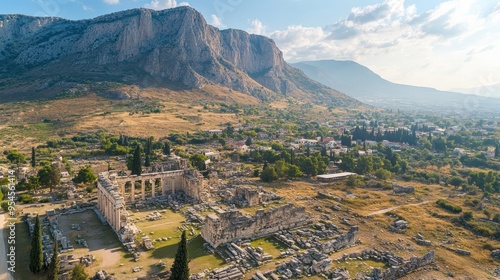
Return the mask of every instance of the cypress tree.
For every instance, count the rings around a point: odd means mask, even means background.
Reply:
[[[140,176],[142,171],[141,156],[141,148],[140,144],[138,144],[135,150],[133,157],[131,172],[132,175],[136,175]]]
[[[34,167],[36,166],[36,156],[35,149],[36,148],[32,147],[31,163],[31,166]]]
[[[152,137],[154,136],[152,136],[148,138],[146,143],[145,152],[146,155],[151,155],[152,149],[152,142],[154,138]]]
[[[59,267],[58,248],[58,244],[56,239],[54,247],[54,252],[52,256],[51,261],[48,268],[48,275],[47,279],[50,280],[58,280],[59,278]]]
[[[42,270],[43,266],[43,262],[42,239],[42,232],[40,220],[39,216],[37,215],[33,233],[31,245],[30,260],[30,266],[29,264],[30,270],[34,273],[38,273]]]
[[[190,275],[189,274],[188,259],[187,244],[186,237],[186,233],[187,232],[183,231],[179,245],[178,243],[178,248],[175,257],[171,270],[172,273],[169,279],[172,280],[188,280]]]
[[[145,162],[145,167],[149,167],[151,165],[150,162],[150,156],[148,155],[146,155]]]
[[[164,155],[170,156],[171,154],[171,146],[169,141],[167,141],[164,145],[163,151]]]

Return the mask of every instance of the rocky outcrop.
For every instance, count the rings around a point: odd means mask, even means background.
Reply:
[[[56,18],[43,18],[15,15],[0,16],[0,49],[5,51],[0,52],[0,80],[22,76],[24,80],[71,80],[110,81],[139,84],[147,86],[170,85],[179,85],[189,88],[200,88],[208,84],[217,84],[262,98],[272,98],[278,95],[292,96],[303,100],[329,104],[344,105],[360,104],[356,101],[307,78],[301,71],[291,67],[284,60],[281,52],[272,40],[262,36],[249,34],[240,30],[231,29],[222,31],[207,24],[201,14],[188,6],[160,11],[137,9],[115,13],[88,20],[72,21]]]

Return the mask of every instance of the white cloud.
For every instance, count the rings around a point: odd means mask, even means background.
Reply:
[[[251,34],[264,35],[266,35],[266,27],[260,20],[256,19],[255,19],[251,21],[251,27],[248,29],[246,31]]]
[[[94,9],[92,7],[85,5],[82,6],[82,7],[84,11],[93,11]]]
[[[345,18],[325,27],[289,26],[286,30],[267,31],[265,25],[257,20],[251,21],[250,33],[263,34],[273,39],[283,52],[286,60],[292,62],[304,60],[335,59],[354,60],[367,66],[383,77],[395,82],[436,87],[442,89],[478,86],[487,75],[489,81],[500,82],[500,73],[494,69],[500,60],[500,34],[500,4],[495,0],[449,0],[428,11],[417,14],[418,5],[405,5],[404,0],[386,0],[378,4],[354,8]]]
[[[160,10],[174,8],[178,6],[188,6],[190,5],[186,2],[182,2],[178,4],[176,0],[153,0],[149,3],[144,5],[145,9],[146,8],[157,10]]]
[[[211,17],[211,24],[216,27],[221,28],[226,28],[226,26],[219,17],[218,17],[214,14],[212,14]]]
[[[115,5],[120,3],[120,0],[103,0],[104,3],[112,5]]]

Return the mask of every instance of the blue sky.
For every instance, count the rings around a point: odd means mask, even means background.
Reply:
[[[16,0],[2,2],[0,14],[24,14],[38,16],[54,16],[72,19],[84,19],[122,10],[141,7],[156,9],[170,8],[181,5],[188,5],[200,11],[209,23],[220,28],[237,28],[272,38],[283,52],[286,60],[290,62],[325,59],[353,60],[368,67],[383,77],[394,82],[435,87],[441,89],[477,87],[500,83],[500,71],[497,71],[500,60],[500,13],[500,3],[496,0],[450,0],[428,1],[404,0],[197,0],[93,0]]]

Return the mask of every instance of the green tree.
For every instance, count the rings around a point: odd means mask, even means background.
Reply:
[[[169,141],[165,142],[163,149],[163,154],[169,156],[171,155],[171,146]]]
[[[312,159],[309,157],[307,157],[303,159],[300,164],[300,169],[303,173],[308,175],[309,176],[313,176],[317,175],[317,165],[313,163]]]
[[[58,253],[58,243],[56,239],[54,246],[54,251],[52,256],[51,261],[48,268],[48,275],[47,279],[50,280],[58,280],[59,278],[59,269],[60,267]]]
[[[354,172],[354,170],[356,166],[356,164],[352,155],[348,154],[343,154],[342,157],[341,162],[339,165],[340,169],[344,171],[350,172]]]
[[[245,142],[245,145],[250,146],[252,145],[252,138],[250,137],[248,137]]]
[[[93,183],[97,180],[97,176],[93,171],[90,165],[79,170],[79,171],[76,177],[73,178],[72,181],[77,184],[81,183],[88,184]]]
[[[194,167],[201,171],[206,169],[205,161],[208,159],[205,155],[201,154],[195,154],[190,157],[190,161],[193,166]]]
[[[287,167],[285,161],[281,159],[281,160],[276,161],[274,165],[275,169],[276,172],[279,178],[285,177],[285,176],[287,172]]]
[[[13,151],[9,151],[7,155],[7,159],[13,164],[15,164],[18,166],[26,161],[26,157],[22,154],[21,154],[16,150],[11,150]]]
[[[145,162],[144,166],[146,167],[150,167],[151,164],[150,159],[150,155],[146,155]]]
[[[49,187],[50,188],[50,192],[52,192],[52,189],[58,185],[59,185],[60,181],[60,171],[58,167],[57,166],[45,165],[38,173],[39,180],[41,185],[45,187]]]
[[[151,155],[152,149],[152,143],[154,139],[154,137],[152,136],[148,138],[147,139],[145,149],[145,154],[146,156]]]
[[[298,166],[291,164],[289,164],[287,170],[287,175],[289,178],[293,178],[302,176],[303,175]]]
[[[359,174],[367,174],[371,172],[373,168],[372,156],[363,156],[359,158],[357,162],[355,172]]]
[[[7,201],[2,201],[0,205],[2,209],[6,212],[8,212],[9,204],[9,202]]]
[[[31,166],[34,168],[36,165],[36,154],[35,147],[32,147],[31,162]]]
[[[264,169],[261,173],[260,177],[262,181],[267,182],[272,182],[278,180],[278,175],[276,172],[275,168],[271,166],[268,166],[264,168]]]
[[[378,179],[385,180],[389,179],[391,176],[392,175],[391,172],[383,168],[380,168],[376,170],[374,174]]]
[[[78,264],[73,268],[72,273],[71,280],[87,280],[88,278],[88,276],[83,265],[82,264]]]
[[[464,184],[464,180],[459,177],[455,176],[447,180],[447,183],[450,184],[456,188],[457,188],[463,184]]]
[[[32,191],[33,190],[37,189],[40,185],[39,177],[37,176],[30,176],[28,179],[28,190]]]
[[[134,152],[131,169],[131,174],[140,176],[142,172],[141,152],[141,148],[140,144],[138,144]]]
[[[29,266],[30,270],[34,273],[38,273],[42,270],[43,266],[43,262],[42,239],[42,232],[40,220],[39,216],[37,215],[34,227],[34,230],[32,238],[30,256],[30,262]]]
[[[188,280],[190,275],[189,273],[187,244],[186,236],[186,232],[184,230],[181,236],[181,240],[178,245],[178,247],[173,264],[171,269],[171,273],[170,280]]]

